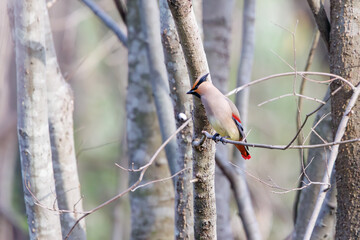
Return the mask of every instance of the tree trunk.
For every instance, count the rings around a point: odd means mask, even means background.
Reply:
[[[360,26],[360,18],[358,17],[360,12],[360,2],[352,0],[339,1],[331,0],[331,7],[330,57],[330,69],[332,73],[342,76],[356,86],[359,82],[360,78],[359,66],[360,62],[359,54],[360,48],[360,34],[359,30]],[[340,145],[339,152],[336,163],[336,180],[338,192],[337,199],[338,207],[337,212],[336,239],[360,239],[360,172],[360,142],[355,143]],[[336,131],[348,101],[353,92],[350,87],[337,79],[331,85],[332,92],[340,86],[343,86],[341,90],[332,97],[333,130]],[[358,138],[360,135],[360,105],[358,100],[353,109],[344,135],[343,140]]]
[[[150,70],[150,78],[154,100],[159,121],[162,138],[163,142],[172,134],[176,131],[173,105],[170,98],[169,84],[167,80],[167,74],[165,65],[162,45],[161,43],[159,11],[156,0],[140,0],[140,11],[142,27],[146,35],[146,49]],[[168,161],[170,170],[172,175],[180,170],[177,161],[177,145],[174,137],[165,147],[166,154]],[[175,180],[173,177],[173,181],[175,184]]]
[[[73,126],[73,119],[74,101],[71,86],[65,81],[58,64],[56,52],[54,46],[48,11],[45,11],[46,55],[47,64],[46,68],[48,109],[49,127],[52,155],[58,207],[61,209],[73,210],[79,212],[83,212],[82,200],[80,188],[80,184],[77,169],[77,163],[75,153]],[[63,238],[64,238],[81,215],[74,213],[62,213],[60,217]],[[85,228],[85,222],[83,219],[71,233],[71,239],[86,239]]]
[[[311,185],[301,191],[297,210],[297,214],[293,239],[295,240],[299,240],[303,239],[306,228],[313,211],[318,195],[320,189],[320,185]],[[335,227],[335,215],[333,211],[336,194],[335,186],[333,186],[327,193],[327,198],[323,205],[324,206],[329,206],[329,210],[323,217],[319,217],[322,224],[316,224],[314,231],[312,235],[312,239],[333,239]],[[314,148],[309,150],[307,160],[312,162],[306,169],[306,174],[310,179],[312,181],[321,183],[327,163],[327,159],[330,154],[330,148]],[[333,141],[332,125],[331,127],[332,121],[331,117],[327,117],[320,122],[314,130],[323,138],[321,139],[313,133],[310,140],[310,145],[324,143],[322,139],[328,142]],[[331,103],[329,102],[319,110],[314,121],[314,124],[318,123],[321,117],[329,113],[331,109]],[[305,176],[303,180],[307,185],[309,182]],[[329,95],[329,91],[324,98],[327,99]]]
[[[26,239],[20,228],[20,224],[15,220],[12,201],[14,188],[13,184],[17,159],[16,119],[16,97],[15,66],[14,51],[11,39],[10,22],[14,19],[9,19],[7,6],[10,2],[6,1],[0,1],[0,62],[2,63],[0,66],[0,146],[0,239]]]
[[[256,0],[245,0],[243,7],[242,38],[240,58],[237,75],[237,86],[241,86],[250,82],[251,80],[253,64],[255,43],[255,20]],[[246,176],[243,172],[238,170],[237,173],[239,175],[235,190],[234,190],[240,218],[241,218],[246,237],[250,240],[260,239],[262,238],[258,222],[255,213],[247,181]],[[250,92],[249,88],[247,88],[237,94],[235,102],[239,109],[240,115],[246,129],[247,129],[248,117],[249,98]],[[232,154],[234,163],[244,170],[246,169],[245,163],[239,151],[234,147]]]
[[[185,94],[191,87],[186,64],[174,21],[173,19],[166,0],[160,0],[160,8],[161,30],[162,39],[169,82],[171,95],[174,105],[176,123],[176,127],[180,127],[186,119],[180,114],[184,114],[186,118],[190,118],[193,105],[191,99]],[[190,181],[192,178],[192,154],[191,137],[193,134],[193,124],[190,122],[177,136],[178,152],[179,150],[177,162],[180,169],[190,168],[176,177],[175,192],[175,239],[194,239],[193,220],[193,198],[192,185]]]
[[[146,51],[146,35],[141,25],[140,4],[140,0],[128,1],[128,12],[127,16],[128,30],[128,52],[129,78],[126,107],[127,109],[127,135],[129,158],[129,167],[139,168],[147,163],[156,150],[161,144],[161,137],[153,99],[151,86],[149,64]],[[131,212],[131,239],[172,239],[174,230],[173,191],[171,181],[166,181],[162,183],[152,184],[142,188],[138,189],[130,194]],[[165,155],[160,154],[154,164],[147,171],[143,180],[146,181],[164,178],[169,176],[169,171]],[[139,173],[130,173],[130,185],[139,178]]]
[[[193,153],[194,157],[193,164],[193,174],[195,179],[194,184],[194,227],[195,239],[216,239],[216,209],[214,179],[215,170],[214,151],[214,143],[211,141],[205,141],[203,145],[193,147]],[[194,14],[191,1],[168,0],[169,7],[172,13],[178,32],[184,53],[190,77],[193,82],[197,78],[209,72],[207,61]],[[200,139],[202,136],[201,131],[211,131],[212,129],[205,114],[205,110],[199,99],[194,98],[194,110],[193,114],[194,124],[194,134],[193,139]]]
[[[226,93],[228,90],[228,86],[230,66],[229,67],[230,53],[229,51],[230,45],[232,18],[232,12],[234,5],[234,0],[223,1],[213,0],[203,1],[203,20],[204,42],[204,46],[212,76],[213,83],[222,93]],[[233,235],[231,227],[231,218],[230,209],[231,191],[230,184],[227,178],[217,164],[215,174],[216,207],[217,209],[217,235],[218,239],[233,239]],[[229,160],[229,146],[225,146],[221,144],[216,144],[216,162],[222,161],[227,163]]]
[[[28,220],[30,239],[61,239],[61,232],[59,215],[41,206],[35,204],[35,197],[46,207],[51,208],[55,205],[57,209],[56,197],[53,193],[55,187],[51,154],[49,131],[47,105],[46,70],[44,11],[46,11],[45,1],[34,1],[30,0],[26,1],[17,0],[15,3],[15,27],[16,49],[17,81],[18,130],[18,134],[25,200],[26,209]]]

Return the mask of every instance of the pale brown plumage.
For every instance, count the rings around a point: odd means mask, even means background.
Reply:
[[[187,94],[192,94],[200,98],[203,104],[206,111],[206,114],[210,123],[215,130],[220,136],[228,138],[235,141],[239,141],[243,140],[245,136],[243,128],[241,124],[240,118],[238,110],[232,101],[221,93],[212,83],[206,80],[208,73],[201,78],[197,79],[192,88]],[[244,158],[245,159],[250,159],[251,157],[248,151],[248,148],[242,145],[235,145],[239,150]]]

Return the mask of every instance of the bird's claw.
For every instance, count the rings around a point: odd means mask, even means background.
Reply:
[[[212,138],[212,140],[216,142],[217,143],[219,141],[218,136],[220,136],[220,134],[216,133],[215,133]]]
[[[212,140],[216,142],[217,144],[220,140],[221,143],[225,145],[226,144],[225,139],[226,141],[226,137],[221,137],[219,133],[215,133],[212,138]]]
[[[221,144],[226,145],[225,139],[227,138],[224,137],[220,137],[220,139],[219,140],[223,143]]]

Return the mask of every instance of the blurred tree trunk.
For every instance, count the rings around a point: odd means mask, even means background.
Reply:
[[[146,35],[146,50],[150,68],[150,78],[154,100],[159,121],[162,138],[163,142],[172,134],[176,131],[173,106],[169,94],[170,94],[169,87],[164,59],[163,50],[161,42],[160,27],[160,17],[158,5],[156,0],[141,0],[140,3],[141,6],[140,11],[142,27]],[[174,137],[165,147],[166,154],[170,170],[172,175],[180,170],[177,161],[178,154],[177,151],[177,145]],[[173,182],[175,183],[175,178],[173,178]]]
[[[225,1],[209,0],[203,2],[203,20],[204,42],[204,47],[208,61],[211,74],[214,85],[223,93],[227,93],[228,89],[230,52],[229,51],[230,45],[232,18],[232,12],[234,5],[234,0]],[[216,207],[217,209],[217,235],[218,239],[233,239],[233,235],[231,227],[230,201],[231,197],[231,190],[229,181],[217,164],[215,174]],[[221,144],[216,144],[216,162],[220,161],[229,162],[229,146],[225,146]]]
[[[160,0],[161,32],[167,70],[170,87],[171,95],[174,105],[176,123],[176,127],[180,127],[186,119],[183,119],[180,114],[185,114],[186,118],[190,118],[193,105],[191,99],[185,94],[191,87],[186,64],[174,21],[173,19],[166,0]],[[178,151],[179,151],[177,162],[180,169],[190,168],[176,177],[175,192],[175,239],[193,239],[193,204],[192,200],[193,196],[191,180],[192,178],[192,154],[191,137],[193,134],[193,125],[191,121],[177,136]]]
[[[359,69],[360,61],[359,55],[360,49],[360,18],[358,17],[360,8],[360,2],[352,0],[339,1],[331,0],[331,7],[330,57],[330,72],[342,76],[356,86],[360,81],[360,73]],[[355,143],[340,145],[339,152],[336,162],[336,180],[338,193],[337,198],[337,210],[336,239],[360,239],[360,172],[360,142]],[[336,131],[348,101],[353,92],[349,86],[339,80],[337,80],[331,83],[331,90],[335,91],[338,87],[343,86],[341,90],[332,97],[332,108],[333,130]],[[358,100],[353,109],[344,135],[343,140],[358,138],[360,135],[360,105]]]
[[[44,13],[46,10],[45,1],[27,1],[17,0],[15,3],[15,26],[17,81],[18,130],[18,134],[25,200],[29,229],[30,239],[61,239],[61,231],[59,215],[41,206],[36,205],[33,195],[45,206],[51,208],[55,205],[57,207],[56,197],[53,193],[55,187],[51,154],[48,119],[47,104],[46,71],[45,24],[44,22],[45,18]]]
[[[237,82],[236,86],[241,86],[250,82],[252,74],[253,66],[255,43],[255,20],[256,0],[244,0],[243,9],[242,37],[240,58],[237,75]],[[241,219],[246,237],[253,240],[262,238],[258,222],[256,218],[255,212],[253,207],[255,200],[252,200],[247,181],[245,172],[237,170],[238,178],[236,189],[234,192],[239,212],[239,215]],[[239,110],[241,118],[244,123],[245,130],[246,128],[247,130],[248,118],[249,96],[251,91],[247,88],[237,94],[235,102]],[[232,154],[234,163],[244,170],[246,167],[245,162],[241,156],[240,152],[234,147]],[[254,195],[259,196],[259,193]],[[262,200],[257,200],[259,203]]]
[[[312,214],[318,195],[320,189],[320,185],[311,185],[301,191],[297,210],[297,214],[293,239],[295,240],[299,240],[303,239],[307,225]],[[328,206],[329,211],[321,218],[321,224],[316,224],[312,237],[312,239],[333,239],[335,231],[335,216],[334,212],[336,193],[335,185],[328,191],[326,202],[324,202],[324,206]],[[319,182],[322,181],[323,176],[327,163],[327,159],[330,154],[330,148],[314,148],[309,150],[307,160],[312,162],[306,169],[306,175],[313,181]],[[331,125],[332,120],[331,117],[327,117],[320,122],[314,130],[323,138],[321,139],[313,133],[310,139],[310,145],[325,143],[321,140],[323,139],[327,142],[331,142],[333,139],[333,135]],[[331,109],[331,103],[329,102],[319,110],[313,123],[317,124],[321,117],[329,113]],[[307,184],[310,182],[304,176],[303,181]],[[329,91],[324,98],[327,99],[329,95]]]
[[[202,146],[193,146],[193,175],[195,179],[194,184],[194,227],[195,239],[216,239],[216,206],[214,180],[215,171],[214,150],[215,150],[213,141],[207,140]],[[168,0],[169,7],[173,16],[185,57],[190,77],[194,82],[199,77],[209,72],[208,65],[201,38],[196,21],[191,1]],[[202,135],[201,131],[211,131],[212,129],[205,114],[205,110],[199,99],[194,98],[194,109],[193,113],[194,125],[194,134],[193,139],[200,139]],[[210,76],[208,81],[211,81]]]
[[[46,67],[48,109],[49,127],[52,155],[55,181],[57,198],[59,209],[65,209],[74,210],[78,212],[83,212],[82,200],[80,188],[80,184],[77,169],[77,163],[75,153],[73,126],[73,118],[74,102],[71,88],[64,78],[59,67],[56,52],[54,45],[48,12],[46,8],[45,15]],[[81,215],[74,213],[64,213],[60,215],[62,231],[62,235],[66,236],[76,221]],[[71,234],[71,239],[86,239],[85,228],[85,221],[81,221],[76,227]]]
[[[146,51],[146,38],[145,29],[142,28],[140,10],[140,0],[128,1],[128,12],[127,16],[128,32],[128,52],[129,78],[126,107],[127,109],[127,135],[129,158],[129,167],[138,168],[147,163],[156,150],[161,144],[161,136],[159,133],[159,127],[152,95],[152,90],[151,86],[149,64]],[[173,191],[171,181],[167,181],[160,183],[152,184],[142,188],[138,189],[130,194],[132,230],[131,233],[131,239],[172,239],[174,230]],[[160,154],[154,164],[147,171],[144,177],[144,182],[169,176],[169,171],[165,155]],[[140,175],[137,173],[130,173],[130,184],[137,180]]]
[[[0,1],[0,62],[2,63],[0,66],[0,146],[0,239],[25,239],[25,233],[23,233],[19,223],[16,221],[13,209],[12,198],[14,175],[17,159],[16,118],[16,90],[14,48],[11,38],[10,23],[14,19],[9,19],[7,5],[9,1]]]

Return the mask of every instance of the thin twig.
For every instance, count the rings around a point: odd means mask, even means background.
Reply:
[[[360,141],[360,138],[353,139],[342,141],[336,141],[329,143],[320,144],[306,145],[295,145],[291,146],[287,145],[275,145],[261,144],[249,143],[241,141],[235,141],[227,139],[224,138],[220,139],[222,137],[218,136],[217,136],[215,141],[222,141],[225,143],[229,143],[233,144],[246,146],[251,147],[262,148],[279,150],[296,149],[304,149],[319,148],[349,143],[358,142]],[[202,132],[208,139],[212,139],[215,135],[212,135],[206,131],[202,131]]]
[[[310,100],[323,104],[327,103],[319,99],[303,95],[296,93],[288,93],[290,94],[285,94],[268,100],[261,103],[257,105],[259,107],[263,105],[274,101],[279,99],[292,96],[296,96],[300,98],[304,98],[305,99]]]
[[[281,187],[274,182],[271,178],[269,178],[271,183],[269,183],[264,180],[257,177],[251,173],[245,170],[233,163],[229,162],[230,164],[239,169],[252,178],[265,185],[273,189],[282,190],[280,191],[271,191],[272,193],[283,194],[288,193],[294,191],[299,191],[304,189],[314,184],[317,185],[322,185],[327,183],[318,182],[314,182],[310,181],[305,185],[301,187],[290,189],[288,189]]]
[[[90,0],[81,0],[84,4],[88,6],[99,19],[111,30],[112,30],[125,47],[127,47],[127,38],[126,36],[119,27],[115,21],[100,8],[97,4]]]
[[[349,85],[353,90],[355,89],[354,85],[347,80],[340,76],[334,74],[321,72],[309,72],[299,71],[297,72],[289,72],[277,74],[270,75],[253,81],[249,83],[234,89],[228,93],[227,92],[226,96],[231,96],[229,95],[235,94],[250,86],[263,82],[270,79],[281,77],[296,75],[297,74],[301,76],[309,75],[313,75],[324,76],[333,77],[333,78],[329,80],[319,81],[314,81],[313,79],[314,82],[325,83],[331,82],[337,79],[342,81]],[[305,78],[308,80],[310,79]]]
[[[306,64],[304,71],[309,71],[311,65],[313,60],[315,51],[319,40],[320,34],[319,30],[316,30],[316,32],[314,38],[312,42],[311,49],[310,49]],[[298,131],[302,123],[301,122],[301,118],[302,102],[303,104],[302,98],[299,98],[298,102],[296,119],[297,121],[297,129]],[[300,96],[301,94],[302,96],[305,88],[305,84],[306,82],[304,76],[301,81],[299,92]],[[302,145],[304,142],[303,136],[301,134],[299,139],[298,137],[298,145]]]
[[[340,142],[345,132],[346,127],[351,114],[351,112],[359,96],[360,92],[360,84],[355,90],[346,108],[340,123],[337,130],[334,140],[336,142]],[[321,186],[317,200],[311,217],[308,223],[304,237],[304,240],[309,240],[312,234],[315,224],[320,212],[323,203],[325,199],[327,188]],[[323,177],[323,182],[330,184],[329,174],[331,178],[331,174],[338,154],[339,145],[334,145],[331,150],[331,153],[329,158],[327,167],[325,173]]]
[[[139,185],[132,190],[131,191],[133,192],[140,188],[141,188],[154,183],[161,182],[172,179],[173,178],[183,172],[192,168],[185,168],[181,170],[172,175],[172,176],[164,178],[151,181],[148,182],[143,184]]]
[[[177,132],[178,133],[190,122],[191,118],[190,118],[180,126],[157,150],[150,160],[148,164],[144,165],[141,169],[140,175],[137,181],[134,183],[127,189],[110,199],[99,205],[93,209],[87,212],[77,220],[70,230],[68,234],[66,235],[65,240],[69,239],[69,237],[74,229],[79,223],[80,221],[89,215],[97,211],[107,205],[115,201],[131,191],[138,187],[138,186],[141,182],[146,171],[155,160],[158,155],[168,142],[170,142],[172,138],[176,136]]]
[[[143,170],[149,167],[153,162],[164,147],[171,141],[173,137],[175,137],[177,133],[179,133],[182,129],[186,127],[187,125],[191,120],[191,118],[190,118],[185,122],[171,135],[169,137],[157,150],[154,154],[152,158],[150,159],[148,163],[137,169],[131,168],[132,169],[125,168],[116,163],[115,165],[123,170],[131,172],[138,172]]]

